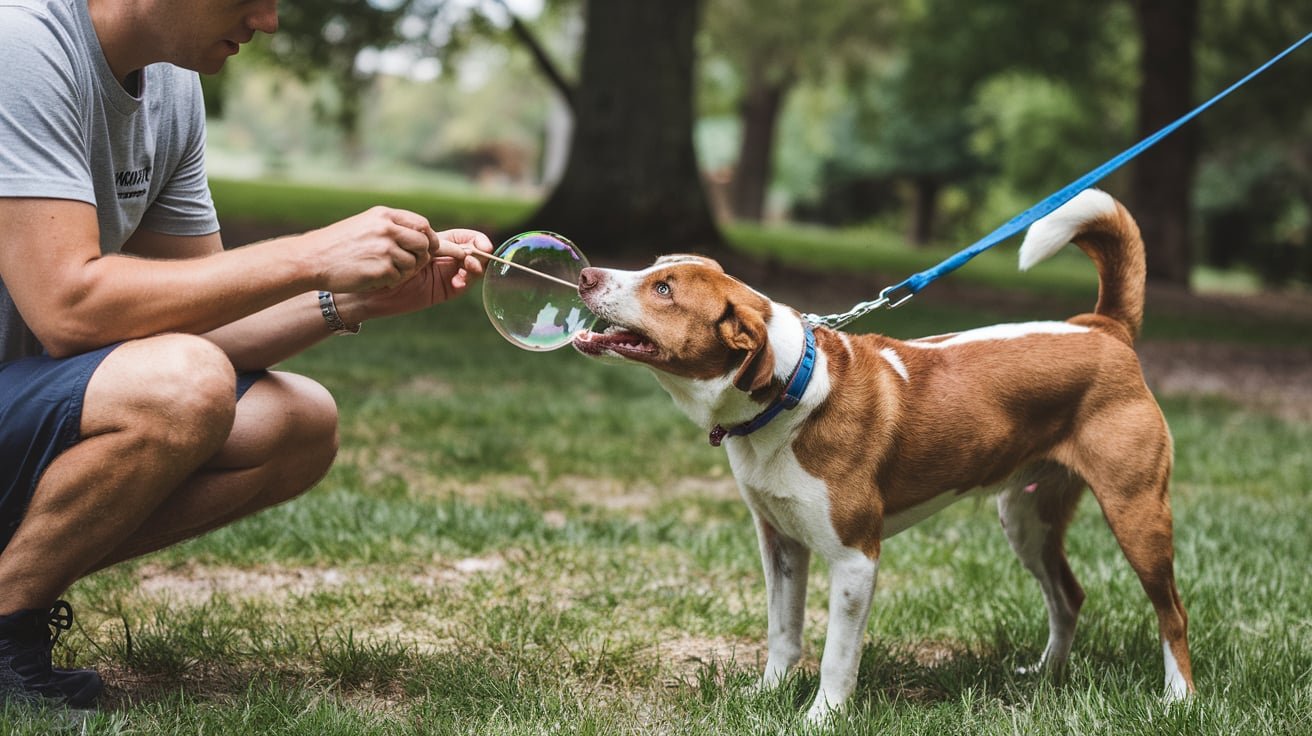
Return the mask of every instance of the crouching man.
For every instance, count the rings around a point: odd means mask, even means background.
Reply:
[[[462,293],[483,271],[470,249],[492,250],[485,235],[471,230],[436,231],[419,214],[380,206],[319,230],[224,251],[204,169],[205,117],[197,72],[214,73],[256,33],[277,30],[276,0],[161,2],[157,0],[13,0],[0,5],[0,62],[6,77],[0,88],[0,699],[91,705],[103,687],[95,671],[54,669],[50,657],[55,637],[72,624],[72,609],[59,598],[74,581],[98,569],[177,543],[299,495],[324,476],[337,451],[337,411],[325,388],[303,376],[267,369],[334,334],[355,333],[365,321],[426,308]]]

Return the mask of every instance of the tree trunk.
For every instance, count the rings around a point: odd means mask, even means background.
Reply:
[[[579,84],[575,96],[575,124],[565,173],[545,203],[522,227],[550,229],[576,241],[584,252],[594,256],[604,254],[645,255],[693,250],[718,256],[724,243],[712,216],[696,162],[693,138],[694,37],[702,10],[700,0],[593,0],[587,3],[585,37]]]
[[[758,70],[754,70],[740,108],[740,118],[742,125],[742,138],[737,162],[730,188],[730,207],[734,218],[759,222],[763,217],[772,176],[773,150],[779,114],[788,89],[787,82],[768,83]]]
[[[932,177],[919,177],[913,180],[911,217],[908,238],[914,246],[923,246],[929,244],[933,236],[933,227],[936,214],[937,200],[941,185],[939,181]]]
[[[1184,126],[1141,155],[1133,168],[1131,190],[1133,213],[1139,224],[1146,246],[1148,280],[1187,286],[1194,259],[1190,228],[1192,182],[1195,170],[1197,142],[1196,128],[1193,124]],[[1146,137],[1190,110],[1195,72],[1193,46],[1197,28],[1198,0],[1136,0],[1135,4],[1141,36],[1141,86],[1139,91],[1138,138]]]

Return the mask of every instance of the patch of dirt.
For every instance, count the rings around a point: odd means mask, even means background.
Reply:
[[[899,649],[906,652],[919,666],[927,668],[935,668],[961,656],[965,648],[959,644],[930,640],[905,644]]]
[[[604,476],[565,475],[549,479],[528,475],[485,475],[476,482],[454,481],[428,472],[416,466],[409,452],[385,444],[380,446],[360,446],[344,448],[339,452],[339,461],[349,462],[360,468],[365,485],[377,484],[389,476],[403,479],[412,495],[422,498],[453,496],[471,500],[484,500],[490,496],[500,495],[518,498],[549,498],[560,496],[583,501],[605,510],[626,513],[638,517],[658,505],[681,499],[714,500],[737,500],[739,496],[736,481],[724,470],[714,471],[708,476],[686,477],[660,485],[645,481],[626,481]],[[559,510],[546,510],[543,521],[556,528],[562,528],[568,521],[568,512]]]
[[[123,711],[183,691],[196,700],[231,702],[247,688],[255,673],[246,668],[236,667],[221,668],[209,663],[196,664],[181,674],[167,674],[145,673],[123,665],[101,661],[94,666],[105,682],[105,690],[98,700],[98,710],[105,712]],[[290,663],[282,662],[279,666],[280,672],[289,669]],[[307,670],[302,673],[304,680],[312,674]],[[290,673],[285,673],[289,680],[294,679]],[[259,674],[270,675],[269,669]]]
[[[722,685],[726,670],[741,667],[757,671],[764,667],[767,656],[767,648],[763,637],[760,641],[684,635],[677,638],[667,639],[656,645],[650,652],[661,665],[668,678],[665,682],[669,687],[694,686],[698,681],[698,673],[708,666],[714,665],[717,683]]]
[[[603,477],[565,476],[551,482],[550,488],[569,492],[572,497],[585,498],[605,509],[641,514],[659,504],[683,498],[706,500],[735,500],[740,498],[736,483],[730,475],[725,475],[718,477],[683,477],[670,483],[659,486],[644,482],[626,482]]]
[[[368,569],[344,570],[334,567],[294,567],[271,565],[249,568],[191,565],[172,567],[148,562],[137,569],[138,592],[145,597],[161,599],[184,605],[202,605],[218,595],[232,600],[272,598],[303,597],[321,591],[348,587],[369,590],[379,587],[376,571]],[[431,587],[463,583],[475,576],[499,571],[507,565],[506,559],[499,555],[460,559],[446,565],[425,568],[409,574],[410,582],[420,587]]]
[[[1312,421],[1312,348],[1255,346],[1192,341],[1163,343],[1143,342],[1137,348],[1148,386],[1159,395],[1207,395],[1220,397],[1252,409],[1268,413],[1290,421],[1305,422]]]
[[[412,395],[419,399],[439,399],[451,397],[457,394],[456,387],[449,382],[429,374],[421,374],[411,378],[396,387],[395,392],[399,395]]]

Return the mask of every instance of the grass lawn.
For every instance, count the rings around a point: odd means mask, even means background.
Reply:
[[[487,323],[476,297],[433,310],[367,326],[360,337],[332,339],[284,366],[320,379],[340,400],[343,450],[328,478],[303,498],[193,542],[83,580],[68,593],[80,623],[62,639],[58,659],[100,668],[110,685],[102,707],[81,729],[94,734],[709,734],[796,733],[817,683],[828,587],[822,561],[812,568],[805,656],[799,672],[779,692],[746,693],[765,659],[764,589],[753,532],[722,455],[673,406],[645,370],[600,365],[569,352],[525,353],[505,343]],[[1163,705],[1161,652],[1152,610],[1091,500],[1083,503],[1068,540],[1072,564],[1088,594],[1066,682],[1058,684],[1013,673],[1039,656],[1047,635],[1039,588],[1012,556],[990,503],[961,503],[887,542],[853,706],[828,731],[841,734],[1304,733],[1312,732],[1312,455],[1312,424],[1270,416],[1213,398],[1183,395],[1163,400],[1178,450],[1174,489],[1177,572],[1190,623],[1198,696],[1183,704]],[[989,315],[948,305],[916,305],[885,319],[912,335],[986,323]],[[50,734],[62,716],[0,711],[0,733]],[[1179,327],[1153,327],[1185,337],[1212,329],[1178,315]],[[1067,289],[1061,266],[1043,288]],[[1043,282],[1043,268],[1024,278]]]

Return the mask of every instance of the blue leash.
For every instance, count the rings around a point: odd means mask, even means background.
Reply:
[[[823,317],[812,314],[803,315],[807,320],[816,324],[838,328],[867,313],[881,307],[896,308],[910,299],[932,282],[957,269],[979,254],[1016,234],[1055,210],[1171,133],[1312,39],[1311,32],[1289,47],[1191,111],[1019,214],[977,242],[927,270],[919,272],[899,283],[882,290],[876,300],[862,303],[847,312]]]

